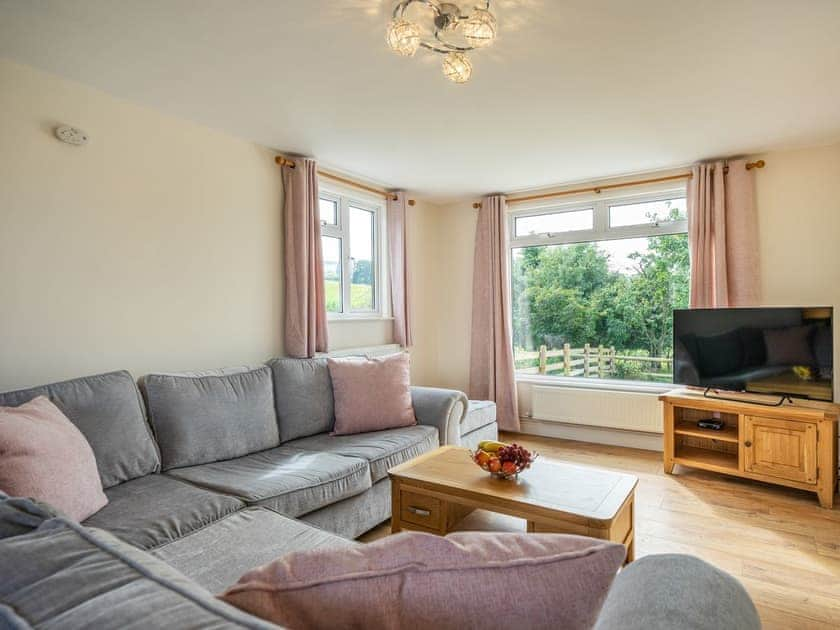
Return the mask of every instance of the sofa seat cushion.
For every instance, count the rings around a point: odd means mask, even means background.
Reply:
[[[386,477],[389,469],[428,451],[438,448],[438,432],[435,427],[420,425],[416,426],[343,436],[334,436],[323,434],[293,441],[289,445],[303,450],[329,453],[367,460],[370,466],[371,479],[374,483]]]
[[[277,627],[250,616],[213,598],[211,594],[167,564],[101,530],[83,527],[66,519],[58,518],[47,521],[37,530],[27,534],[0,540],[0,628],[60,628],[64,630],[95,628],[99,630],[139,630],[147,628],[194,628],[211,629],[248,628],[263,630]]]
[[[208,491],[163,475],[156,474],[139,478],[107,489],[108,505],[85,521],[85,525],[105,529],[127,542],[143,549],[150,549],[185,535],[243,507],[244,503],[236,498]]]
[[[293,518],[363,492],[372,486],[367,460],[326,453],[310,452],[284,446],[230,460],[171,470],[167,474],[208,489],[232,495],[251,505],[263,505]]]
[[[127,371],[117,371],[12,392],[0,393],[0,406],[18,406],[40,396],[46,396],[83,434],[93,450],[103,487],[107,488],[138,477],[160,471],[158,452],[145,416],[138,388],[132,376]]]
[[[496,405],[494,401],[474,400],[470,400],[469,403],[467,413],[462,422],[460,432],[461,436],[465,435],[483,427],[490,425],[496,422]]]
[[[328,547],[335,548],[352,546],[358,544],[299,521],[285,517],[267,508],[251,507],[227,516],[213,524],[154,550],[153,555],[165,561],[213,593],[219,593],[236,583],[241,575],[252,568],[271,562],[288,553]],[[224,553],[207,553],[210,549],[224,550]]]

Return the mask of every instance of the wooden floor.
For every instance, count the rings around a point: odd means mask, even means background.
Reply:
[[[636,556],[668,552],[685,553],[700,557],[737,577],[745,586],[757,605],[764,627],[802,630],[840,628],[840,509],[826,510],[819,507],[814,494],[677,467],[675,476],[662,473],[662,453],[555,439],[509,435],[501,438],[519,443],[547,458],[606,468],[634,474],[640,479],[636,493]],[[464,529],[524,530],[524,521],[477,511],[462,523]],[[363,536],[362,540],[369,541],[388,535],[390,527],[383,525]]]

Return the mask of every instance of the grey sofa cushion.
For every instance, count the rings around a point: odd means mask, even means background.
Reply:
[[[388,477],[375,483],[372,488],[364,493],[325,507],[300,517],[300,520],[347,539],[355,539],[390,518],[391,514],[391,483]]]
[[[460,445],[471,450],[476,450],[480,442],[486,440],[498,440],[498,424],[494,422],[494,423],[481,427],[461,436],[461,441]]]
[[[0,491],[0,539],[24,534],[36,529],[45,521],[57,516],[57,512],[52,507],[29,498],[19,497],[11,497]]]
[[[749,596],[741,584],[731,576],[696,557],[678,554],[664,554],[644,557],[630,564],[621,571],[611,587],[594,630],[651,630],[684,628],[694,630],[760,630],[761,626],[757,612]]]
[[[357,544],[311,526],[283,516],[267,508],[253,507],[232,514],[209,526],[157,549],[152,554],[168,563],[213,593],[220,593],[237,582],[246,571],[274,560],[288,553],[326,547],[343,547]],[[220,553],[208,553],[208,550],[220,550]]]
[[[374,483],[386,477],[388,469],[438,447],[438,430],[433,426],[416,425],[416,426],[343,436],[334,436],[322,434],[293,441],[287,445],[304,450],[331,453],[364,459],[370,463],[371,478]]]
[[[150,549],[175,539],[215,521],[224,516],[244,507],[244,503],[236,498],[208,491],[161,474],[156,474],[133,480],[105,490],[110,503],[83,523],[88,526],[98,527],[109,531],[123,540],[143,549]]]
[[[304,359],[278,358],[268,362],[273,376],[276,411],[279,424],[281,442],[331,431],[335,422],[332,384],[326,359]]]
[[[262,367],[251,371],[214,376],[188,376],[153,374],[146,376],[142,381],[151,422],[159,443],[163,469],[200,464],[237,457],[276,446],[279,442],[278,427],[274,408],[271,372],[267,367]]]
[[[461,424],[461,436],[465,435],[483,427],[496,422],[496,405],[494,401],[470,400],[469,403],[467,413]]]
[[[165,563],[99,530],[85,528],[64,519],[53,519],[43,524],[36,532],[0,540],[0,628],[60,628],[64,630],[95,628],[102,630],[158,628],[240,628],[267,629],[276,627],[225,604]]]
[[[16,391],[0,394],[0,406],[18,406],[40,395],[47,396],[79,429],[91,445],[96,459],[102,484],[106,488],[128,480],[159,471],[160,462],[155,444],[145,418],[140,396],[134,378],[127,371],[117,371]]]
[[[366,460],[325,453],[309,452],[283,446],[236,459],[171,470],[166,473],[202,487],[236,496],[251,505],[264,505],[289,516],[295,517],[363,492],[371,487],[369,468]]]

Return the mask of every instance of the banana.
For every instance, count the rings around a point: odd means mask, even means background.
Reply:
[[[478,446],[479,449],[489,453],[493,453],[498,452],[499,449],[507,445],[508,444],[497,441],[490,440],[486,440],[479,443]]]

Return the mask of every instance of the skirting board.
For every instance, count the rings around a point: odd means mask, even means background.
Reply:
[[[527,418],[520,418],[521,432],[524,434],[596,443],[655,451],[663,451],[662,434],[596,427],[591,427],[562,423],[554,421],[546,421]]]

